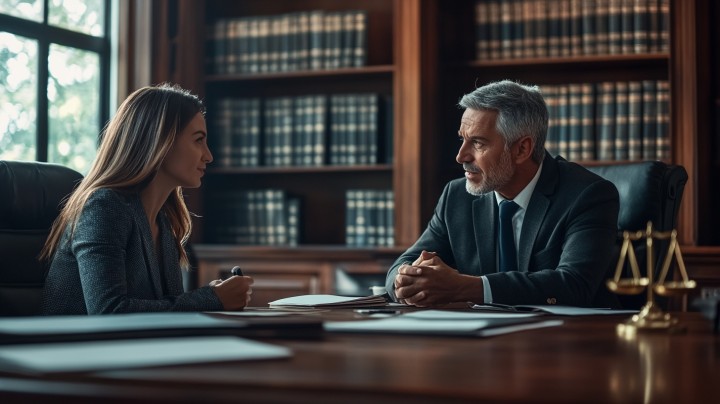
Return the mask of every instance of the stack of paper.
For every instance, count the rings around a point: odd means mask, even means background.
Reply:
[[[269,302],[269,307],[301,307],[324,308],[346,308],[382,306],[387,306],[387,300],[386,295],[376,295],[361,297],[352,297],[322,294],[314,295],[303,295],[285,298]]]
[[[327,322],[325,326],[326,331],[333,332],[402,334],[485,337],[513,332],[562,325],[562,320],[536,320],[537,314],[531,313],[494,313],[460,312],[433,310],[424,310],[376,320]]]
[[[619,315],[636,314],[639,310],[618,310],[606,308],[588,308],[572,306],[554,305],[506,305],[493,303],[491,304],[480,304],[471,306],[473,309],[482,311],[501,312],[535,312],[555,315],[574,316],[601,315]]]

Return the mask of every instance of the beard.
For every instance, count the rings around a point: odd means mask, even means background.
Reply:
[[[466,191],[472,195],[478,196],[485,193],[496,191],[506,185],[514,175],[515,169],[511,161],[510,150],[505,150],[501,155],[499,160],[482,173],[482,179],[478,182],[473,182],[469,179],[466,179]],[[477,173],[482,171],[475,166],[468,164],[463,164],[463,168],[467,171]]]

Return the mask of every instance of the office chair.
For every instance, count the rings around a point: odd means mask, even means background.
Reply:
[[[659,161],[644,161],[632,163],[592,166],[586,168],[591,171],[612,182],[619,192],[620,206],[618,221],[618,251],[612,263],[608,278],[614,276],[623,230],[645,230],[648,221],[652,221],[654,231],[669,231],[677,227],[677,217],[685,185],[689,176],[683,166],[669,165]],[[655,240],[653,248],[654,256],[654,275],[657,280],[670,240]],[[624,308],[639,309],[646,301],[646,294],[636,295],[618,295],[620,301]],[[647,265],[645,240],[641,239],[633,243],[641,273],[644,275]],[[631,273],[625,273],[622,277],[631,277]],[[661,306],[668,302],[659,302]]]
[[[61,203],[82,178],[81,174],[69,168],[54,164],[34,162],[4,161],[0,160],[0,316],[18,316],[38,314],[41,294],[48,266],[37,259],[53,222],[59,214]]]

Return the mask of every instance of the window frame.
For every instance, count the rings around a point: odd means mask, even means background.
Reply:
[[[39,22],[0,13],[0,31],[9,33],[37,41],[38,55],[36,99],[37,99],[36,144],[35,161],[48,162],[49,138],[49,103],[48,99],[49,63],[49,51],[51,43],[71,48],[97,53],[100,61],[100,106],[98,128],[102,129],[109,118],[111,89],[110,84],[110,78],[112,66],[112,58],[111,29],[113,8],[110,0],[103,0],[104,6],[104,29],[102,37],[97,37],[48,24],[49,0],[43,0],[44,4],[43,13],[43,21]]]

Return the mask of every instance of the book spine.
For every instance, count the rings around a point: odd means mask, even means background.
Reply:
[[[548,56],[548,26],[549,22],[548,9],[548,5],[546,0],[533,0],[533,15],[532,19],[533,27],[533,35],[532,42],[534,50],[534,56],[540,58]]]
[[[649,35],[648,0],[634,0],[634,50],[636,54],[644,54],[649,52]]]
[[[622,53],[622,38],[623,34],[622,29],[622,6],[623,0],[608,0],[608,44],[609,42],[608,51],[609,54],[618,54]]]
[[[658,108],[657,123],[657,154],[656,159],[663,161],[667,161],[670,157],[670,149],[671,143],[669,130],[670,118],[670,86],[668,81],[664,80],[657,81],[657,102]]]
[[[489,43],[490,37],[489,14],[489,6],[488,2],[478,1],[475,4],[475,23],[476,59],[481,61],[490,59],[490,54]]]
[[[615,95],[615,82],[604,82],[599,84],[598,92],[599,100],[598,110],[599,114],[596,120],[598,137],[598,149],[597,154],[598,160],[607,161],[615,159],[615,118],[616,114]]]
[[[559,44],[560,50],[560,56],[570,56],[572,53],[571,39],[572,41],[571,24],[571,4],[570,0],[559,0],[560,6],[559,20],[560,24],[560,40]]]
[[[339,67],[343,68],[352,67],[354,64],[353,59],[355,48],[355,36],[357,33],[355,27],[355,14],[352,10],[341,14],[342,22],[340,26],[341,48],[340,50]]]
[[[326,151],[325,147],[326,143],[326,107],[327,101],[325,95],[318,95],[310,97],[312,104],[312,112],[310,115],[312,119],[311,123],[312,153],[312,158],[311,165],[316,166],[320,166],[324,165]]]
[[[568,151],[567,156],[569,161],[578,161],[582,160],[582,103],[582,89],[580,84],[569,84],[569,90],[568,94],[569,100],[569,114],[568,118],[569,136]]]
[[[314,10],[310,14],[309,18],[310,22],[310,70],[319,70],[324,68],[324,49],[325,45],[324,30],[324,13],[318,10]]]
[[[559,129],[557,89],[557,86],[545,85],[541,87],[541,91],[545,99],[548,112],[548,118],[549,118],[547,135],[546,136],[545,147],[548,152],[555,156],[559,155],[558,145]]]
[[[659,52],[669,52],[670,48],[670,37],[669,33],[670,29],[670,0],[659,0],[658,10],[659,16]]]
[[[615,153],[615,160],[619,160],[621,161],[628,160],[628,147],[629,139],[628,126],[629,110],[628,83],[622,81],[620,82],[616,82],[615,91],[616,89],[615,102],[616,107],[615,122],[615,137],[614,141]]]
[[[348,165],[358,165],[358,120],[359,116],[358,99],[358,94],[350,94],[346,100],[346,108],[348,121],[347,122],[346,142],[345,144],[347,148],[346,150],[347,162]]]
[[[345,219],[346,224],[345,233],[346,246],[357,246],[356,227],[356,218],[358,214],[357,209],[357,205],[356,190],[346,190],[346,203]]]
[[[395,233],[394,216],[395,218],[394,209],[394,193],[391,189],[385,192],[386,204],[386,208],[385,212],[387,228],[386,235],[386,239],[385,246],[392,247],[395,245]]]
[[[513,58],[521,58],[525,56],[527,52],[524,46],[525,32],[525,23],[523,19],[523,0],[514,0],[511,4],[512,13],[511,22],[512,31],[511,40],[511,50]]]
[[[355,40],[354,47],[353,67],[358,67],[367,66],[367,42],[368,44],[367,36],[368,24],[367,20],[368,18],[367,11],[363,10],[359,10],[354,12],[355,21],[354,30],[355,31],[354,36]]]
[[[300,226],[301,226],[300,199],[296,197],[287,197],[287,217],[288,239],[288,245],[294,247],[300,245],[300,233],[301,235]]]
[[[567,85],[562,85],[558,87],[558,125],[559,129],[558,140],[558,154],[565,158],[568,158],[570,137],[569,126],[570,109],[569,100],[569,89]]]
[[[560,1],[548,0],[548,7],[547,43],[548,51],[548,56],[553,57],[557,57],[561,55],[561,32],[562,20],[561,22],[562,5]]]
[[[634,6],[632,0],[624,0],[620,2],[621,24],[621,53],[626,54],[630,54],[634,53]]]
[[[657,126],[658,122],[657,89],[657,82],[654,80],[643,80],[642,85],[642,159],[647,160],[655,160],[657,153],[657,141],[656,137],[658,132]]]
[[[496,60],[502,58],[502,22],[500,0],[488,0],[489,22],[489,26],[490,38],[489,43],[490,59]]]
[[[270,98],[265,101],[265,107],[263,111],[263,162],[265,166],[274,166],[278,165],[276,158],[275,142],[276,134],[276,129],[277,123],[275,117],[277,115],[278,103],[278,98]]]
[[[306,70],[310,69],[311,36],[310,13],[308,12],[298,12],[296,20],[297,25],[296,32],[295,50],[296,58],[295,64],[296,70]]]
[[[595,160],[596,156],[595,153],[596,147],[594,122],[595,112],[595,93],[593,84],[589,83],[583,83],[581,86],[581,130],[582,134],[581,141],[581,158],[585,161]]]
[[[629,134],[628,149],[628,159],[632,161],[637,161],[642,159],[642,154],[643,132],[642,128],[643,120],[643,100],[642,83],[639,81],[630,81],[628,84],[628,104],[629,108],[628,121],[628,130]]]
[[[595,38],[596,54],[605,55],[609,53],[609,4],[608,0],[600,0],[596,2],[595,17]]]
[[[582,4],[583,32],[582,38],[583,46],[583,53],[586,55],[592,55],[597,54],[596,19],[595,17],[596,13],[596,2],[592,0],[587,1],[583,1]]]
[[[583,55],[583,11],[582,0],[571,0],[569,5],[570,9],[570,55],[576,56]]]

